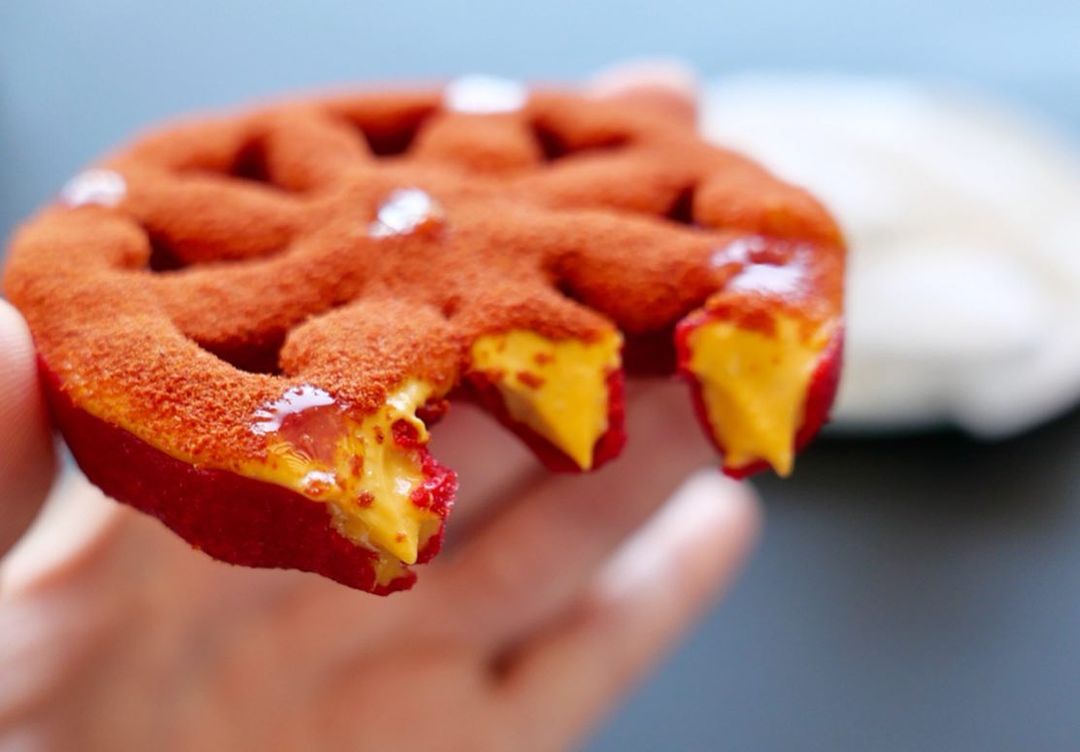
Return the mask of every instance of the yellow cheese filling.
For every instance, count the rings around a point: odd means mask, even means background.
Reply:
[[[829,337],[829,327],[820,327],[807,337],[799,322],[789,317],[776,316],[774,335],[741,328],[728,321],[711,321],[694,330],[689,337],[690,369],[700,383],[709,423],[725,453],[724,466],[733,469],[740,468],[759,460],[765,460],[782,476],[788,475],[793,468],[795,436],[803,421],[806,394],[811,377]]]
[[[492,378],[500,393],[511,418],[527,426],[561,450],[583,470],[592,468],[594,444],[608,429],[609,393],[607,380],[610,373],[619,368],[622,339],[617,331],[609,331],[594,342],[572,339],[553,340],[526,330],[513,330],[508,332],[483,336],[476,341],[471,349],[472,367]]]
[[[329,395],[311,386],[293,389],[293,396],[308,388],[306,405],[294,410],[300,399],[296,397],[276,414],[272,405],[260,412],[265,428],[257,431],[267,436],[268,462],[245,467],[245,474],[289,488],[329,507],[334,527],[348,539],[380,554],[377,564],[377,581],[383,585],[404,573],[404,565],[414,564],[425,541],[438,530],[441,522],[437,514],[414,503],[410,495],[423,483],[420,449],[399,446],[394,440],[393,427],[397,421],[406,421],[424,444],[429,437],[425,426],[414,414],[433,391],[426,383],[409,381],[387,397],[381,408],[359,420],[346,416]]]

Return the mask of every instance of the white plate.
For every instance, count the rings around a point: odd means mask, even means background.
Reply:
[[[703,125],[706,136],[754,155],[780,176],[812,189],[838,217],[850,241],[847,359],[834,419],[841,429],[870,431],[921,428],[950,422],[980,436],[997,437],[1019,432],[1064,411],[1080,400],[1080,157],[1066,140],[1043,124],[968,93],[895,81],[820,75],[751,75],[722,79],[707,87]]]

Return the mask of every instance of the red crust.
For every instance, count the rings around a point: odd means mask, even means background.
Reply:
[[[417,578],[413,571],[385,585],[375,584],[374,553],[350,542],[332,528],[326,506],[282,487],[221,470],[200,468],[167,455],[127,432],[82,410],[64,393],[47,365],[38,359],[43,384],[55,424],[60,428],[77,462],[88,478],[108,495],[157,518],[192,545],[218,560],[244,566],[297,569],[317,573],[348,586],[382,595],[410,588]],[[456,475],[423,451],[423,469],[432,509],[444,520],[452,507],[457,485]],[[426,563],[439,551],[446,525],[419,552],[418,563]]]

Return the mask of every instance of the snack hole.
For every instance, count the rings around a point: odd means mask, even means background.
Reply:
[[[358,130],[373,155],[380,158],[400,156],[408,153],[419,132],[431,113],[431,110],[420,110],[401,114],[394,118],[363,120],[349,119],[349,124]]]
[[[666,218],[673,222],[686,225],[696,225],[693,215],[693,208],[696,186],[692,185],[684,188],[679,192],[665,214]]]
[[[276,333],[266,337],[261,341],[230,343],[208,343],[195,341],[200,348],[237,369],[246,373],[266,375],[280,375],[279,355],[284,343],[285,337],[284,333]]]
[[[569,277],[565,275],[559,275],[554,282],[554,286],[556,290],[560,295],[569,300],[583,305],[587,305],[583,295],[577,290]]]
[[[625,134],[609,133],[597,135],[577,143],[572,142],[556,129],[549,124],[542,121],[534,121],[531,125],[534,137],[539,147],[544,160],[550,162],[587,153],[613,151],[629,145],[629,139]]]
[[[224,266],[247,264],[261,261],[285,254],[292,248],[292,243],[268,244],[263,248],[232,247],[230,242],[238,236],[227,236],[211,239],[189,238],[181,233],[173,237],[167,224],[159,224],[155,219],[151,218],[141,223],[141,228],[146,236],[150,251],[146,267],[151,273],[170,274],[190,267],[207,265]]]
[[[362,131],[372,153],[379,157],[385,157],[401,155],[407,153],[414,140],[419,129],[419,124],[412,127],[383,131]]]
[[[245,144],[237,154],[229,172],[232,177],[253,182],[276,185],[272,181],[267,164],[266,144],[262,138],[256,138]]]
[[[156,273],[176,271],[183,268],[187,265],[173,251],[171,247],[163,238],[152,233],[148,233],[150,252],[148,263],[149,269]]]
[[[193,171],[211,174],[257,184],[269,189],[294,193],[295,189],[274,179],[269,164],[268,148],[265,136],[261,134],[250,137],[239,149],[230,162],[224,165],[206,166],[198,167]]]

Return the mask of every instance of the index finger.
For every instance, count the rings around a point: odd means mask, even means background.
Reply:
[[[455,555],[432,566],[427,579],[438,582],[460,613],[470,614],[467,627],[471,638],[490,644],[513,642],[564,608],[594,577],[597,570],[620,544],[647,520],[692,472],[715,462],[711,448],[689,427],[694,425],[680,384],[642,384],[642,399],[628,401],[629,442],[621,458],[604,469],[585,476],[550,476],[534,487],[523,489],[512,505],[495,516],[462,545]]]

